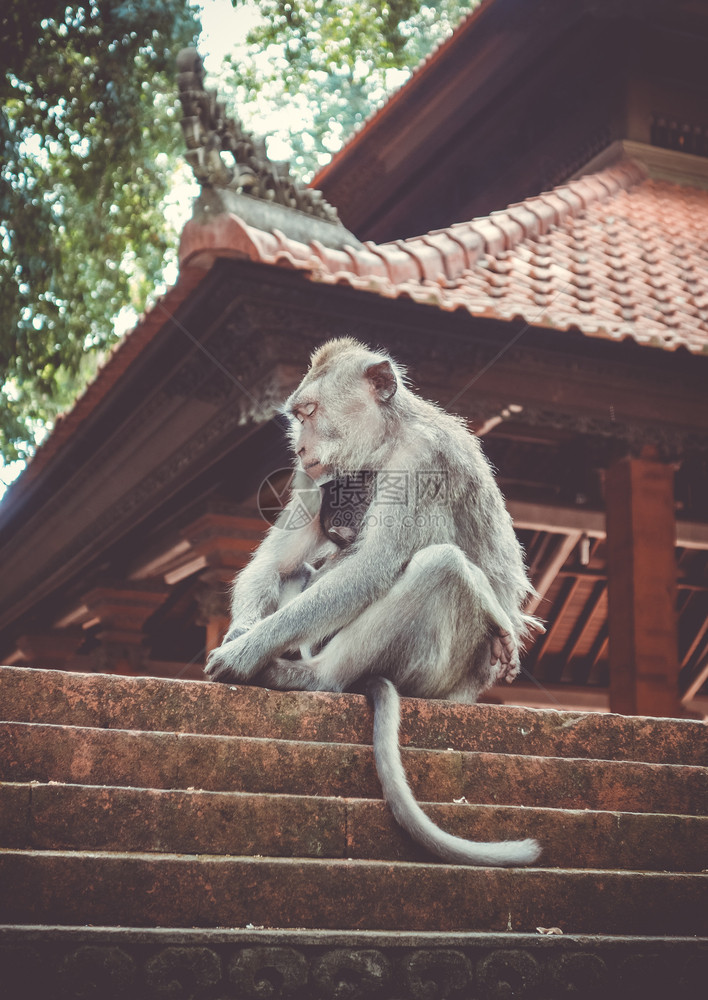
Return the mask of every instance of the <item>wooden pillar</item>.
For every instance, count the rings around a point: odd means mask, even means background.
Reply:
[[[148,653],[144,640],[143,625],[165,600],[166,592],[163,588],[127,584],[122,586],[98,586],[83,596],[83,603],[93,617],[83,626],[100,625],[97,634],[100,645],[94,656],[97,669],[103,672],[135,673],[142,670]]]
[[[608,573],[610,690],[610,710],[617,713],[668,717],[683,715],[678,693],[678,654],[676,612],[675,514],[674,509],[673,469],[657,461],[626,458],[607,470],[606,485],[607,555]]]
[[[220,645],[227,631],[230,620],[229,605],[229,593],[233,575],[231,571],[217,570],[212,570],[202,575],[196,594],[199,611],[198,624],[206,626],[205,656]]]

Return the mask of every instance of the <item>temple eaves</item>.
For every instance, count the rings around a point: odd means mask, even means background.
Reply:
[[[291,176],[289,163],[268,160],[265,141],[245,131],[239,118],[227,117],[224,103],[218,100],[217,90],[205,89],[203,64],[196,48],[185,48],[177,56],[179,95],[183,111],[182,127],[187,148],[186,159],[202,189],[193,210],[193,220],[203,222],[223,213],[236,215],[248,224],[266,232],[279,231],[291,238],[307,243],[315,240],[330,248],[361,247],[360,242],[340,222],[335,208],[327,202],[321,192],[297,181]],[[233,164],[225,163],[224,154],[232,156]]]

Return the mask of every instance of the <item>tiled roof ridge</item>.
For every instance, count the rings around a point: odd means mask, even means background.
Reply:
[[[453,281],[480,261],[484,255],[497,256],[513,249],[526,239],[533,239],[581,215],[594,203],[611,197],[620,190],[628,190],[647,179],[649,173],[639,161],[625,157],[596,173],[586,175],[483,216],[420,236],[381,245],[378,249],[395,246],[414,255],[419,266],[427,257],[429,264],[422,275],[423,279],[433,277],[429,248],[435,248],[442,258],[443,271],[437,270],[448,280]]]
[[[581,177],[482,217],[417,236],[379,244],[367,240],[360,249],[326,247],[315,239],[306,244],[286,236],[275,228],[271,233],[251,226],[235,215],[223,214],[211,220],[208,225],[190,221],[185,228],[180,247],[180,265],[208,265],[216,257],[230,256],[310,272],[314,280],[332,284],[343,280],[359,288],[366,288],[384,295],[396,295],[403,288],[419,301],[429,297],[424,286],[452,284],[487,255],[496,256],[512,249],[524,240],[546,234],[549,230],[583,214],[591,204],[611,197],[620,190],[628,190],[646,179],[648,171],[638,162],[626,157],[596,173]]]
[[[672,226],[702,227],[703,200],[685,224],[676,218],[676,201],[705,194],[666,181],[657,186],[641,163],[625,156],[610,165],[485,216],[415,237],[378,244],[369,241],[358,248],[330,248],[314,240],[305,245],[276,230],[264,233],[232,215],[210,220],[209,224],[191,223],[185,228],[181,250],[181,263],[209,266],[216,257],[232,256],[272,266],[298,270],[315,283],[344,286],[388,298],[404,298],[445,311],[467,310],[469,314],[566,330],[574,326],[584,334],[620,340],[630,337],[639,343],[673,350],[682,345],[693,353],[707,353],[708,311],[704,295],[695,290],[703,275],[701,260],[685,261],[688,251]],[[662,190],[664,208],[658,217],[650,208]]]

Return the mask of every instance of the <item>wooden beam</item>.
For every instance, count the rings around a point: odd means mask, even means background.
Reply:
[[[655,461],[625,458],[608,468],[606,478],[609,648],[610,668],[610,704],[612,712],[656,716],[679,716],[683,714],[678,695],[678,650],[676,608],[676,580],[673,472],[671,467]]]
[[[262,518],[207,512],[196,519],[180,531],[180,537],[172,537],[164,540],[162,549],[155,551],[138,564],[129,577],[132,582],[161,577],[171,586],[205,568],[225,566],[231,570],[231,577],[248,562],[253,549],[259,544],[269,524]]]
[[[538,666],[542,661],[547,648],[550,648],[559,630],[563,627],[567,627],[566,613],[574,598],[578,587],[578,578],[565,581],[563,585],[564,591],[560,604],[554,607],[552,618],[546,632],[540,639],[534,648],[535,660],[534,673],[536,673]],[[553,680],[560,680],[559,676],[554,676]]]
[[[573,627],[562,654],[567,670],[571,669],[573,663],[577,656],[577,651],[595,617],[605,586],[604,578],[595,582],[592,591]]]
[[[584,533],[591,537],[605,538],[605,513],[578,508],[560,507],[515,500],[507,500],[507,507],[517,529],[521,529],[561,534]]]
[[[530,542],[526,547],[526,553],[529,576],[531,580],[538,580],[541,572],[541,568],[545,561],[548,557],[548,553],[552,546],[555,536],[548,533],[538,532],[532,532],[532,538]]]
[[[576,531],[561,538],[540,569],[540,575],[535,583],[536,595],[530,599],[525,610],[528,614],[533,614],[545,596],[556,577],[582,536],[582,532]]]
[[[577,508],[565,507],[514,500],[507,500],[507,508],[512,517],[515,527],[519,529],[562,534],[568,534],[574,531],[587,534],[589,537],[604,538],[606,534],[605,513]],[[704,550],[708,550],[708,523],[699,522],[677,521],[676,526],[676,547]]]
[[[677,547],[702,550],[708,549],[708,525],[697,522],[676,521],[676,543]]]
[[[694,638],[685,654],[682,666],[688,663],[702,642],[708,630],[708,616],[699,627]],[[705,668],[708,669],[708,663]]]
[[[693,700],[694,697],[702,687],[708,678],[708,658],[690,683],[685,692],[682,693],[681,698],[682,704],[686,705]]]
[[[607,619],[602,624],[592,645],[588,658],[591,664],[587,677],[587,684],[593,684],[597,675],[599,665],[606,657],[608,645],[608,632]],[[606,603],[607,595],[607,590],[603,591]]]

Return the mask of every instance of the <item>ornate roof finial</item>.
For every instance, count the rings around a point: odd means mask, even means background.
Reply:
[[[339,237],[335,242],[358,243],[341,225],[336,210],[325,199],[321,192],[293,180],[288,162],[272,162],[268,158],[264,141],[245,131],[237,118],[227,117],[224,103],[218,100],[216,90],[205,90],[203,63],[195,47],[181,50],[177,58],[179,94],[183,110],[182,126],[188,151],[186,157],[200,185],[218,193],[227,192],[305,213],[314,220],[322,220],[336,227]],[[226,152],[233,158],[233,165],[225,163],[223,156]],[[282,214],[277,212],[276,224],[282,229]],[[261,211],[258,224],[263,228],[263,215]],[[342,232],[350,239],[342,239]]]

